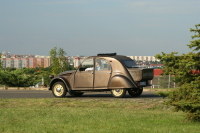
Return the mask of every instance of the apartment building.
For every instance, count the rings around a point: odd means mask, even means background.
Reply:
[[[3,53],[2,56],[1,61],[2,59],[2,67],[5,68],[32,68],[43,67],[45,68],[50,66],[51,61],[49,56],[31,55],[13,55],[9,53],[3,52],[5,53],[1,52]],[[70,65],[70,66],[74,67],[78,67],[85,58],[88,58],[84,56],[68,56],[66,57]],[[136,61],[144,61],[142,62],[151,61],[158,61],[158,62],[160,61],[153,56],[127,56]]]
[[[44,67],[49,67],[50,65],[50,58],[2,58],[2,67],[5,68],[21,68],[19,69],[24,68],[33,68],[42,67],[46,68]]]
[[[45,68],[50,66],[50,57],[46,57],[42,59],[44,59],[44,66],[43,67]]]
[[[80,58],[80,56],[76,57],[77,56],[73,57],[73,65],[76,69],[81,63],[82,62],[88,57],[85,57],[81,56]]]
[[[2,58],[2,67],[5,68],[13,68],[14,66],[14,62],[13,58]]]
[[[37,66],[37,62],[36,58],[29,58],[28,65],[29,68],[36,68]]]
[[[153,56],[127,56],[136,61],[159,61],[161,60],[157,59]]]

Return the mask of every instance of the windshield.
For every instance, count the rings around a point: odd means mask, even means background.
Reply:
[[[131,68],[136,67],[136,63],[132,60],[122,60],[122,61],[126,66],[127,68]]]

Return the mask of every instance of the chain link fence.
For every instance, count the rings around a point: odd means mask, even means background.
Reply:
[[[176,77],[169,75],[165,75],[163,76],[155,76],[153,80],[151,80],[151,84],[152,84],[151,88],[175,88],[179,86],[174,82],[174,78]]]

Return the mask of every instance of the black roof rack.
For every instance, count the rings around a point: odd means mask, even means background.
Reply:
[[[101,53],[97,54],[97,56],[114,56],[118,54],[116,53]]]

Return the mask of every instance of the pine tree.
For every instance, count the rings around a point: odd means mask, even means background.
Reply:
[[[180,88],[178,88],[174,91],[169,94],[169,96],[170,100],[169,100],[168,104],[175,106],[176,110],[181,110],[187,113],[187,116],[186,114],[188,120],[193,120],[200,121],[200,52],[198,52],[200,48],[200,28],[199,30],[200,24],[196,25],[195,24],[196,29],[190,29],[191,32],[195,32],[195,35],[192,36],[192,39],[197,39],[190,42],[192,43],[187,46],[192,49],[193,49],[192,52],[186,53],[188,54],[177,55],[178,53],[177,52],[173,52],[169,54],[163,53],[162,54],[162,55],[158,54],[157,53],[156,58],[160,59],[161,61],[164,65],[164,74],[170,74],[175,76],[175,82],[179,84]]]

